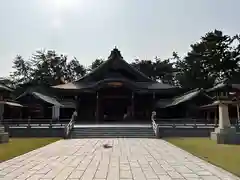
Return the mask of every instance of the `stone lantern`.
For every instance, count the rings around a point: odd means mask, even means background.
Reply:
[[[211,139],[216,140],[218,144],[219,143],[221,144],[236,143],[237,139],[236,127],[231,127],[231,123],[230,123],[228,106],[233,103],[232,98],[231,100],[230,92],[232,88],[231,85],[227,84],[221,84],[216,86],[209,91],[213,91],[211,92],[215,93],[215,97],[216,101],[213,103],[218,106],[219,116],[219,123],[218,127],[215,128],[214,132],[211,133]]]

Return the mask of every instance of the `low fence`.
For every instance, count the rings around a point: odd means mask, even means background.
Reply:
[[[2,123],[4,126],[17,127],[39,127],[56,126],[64,126],[69,123],[70,119],[61,119],[57,120],[51,119],[47,119],[43,118],[45,119],[4,119],[2,122]]]
[[[160,118],[156,118],[156,112],[153,112],[152,117],[152,124],[155,135],[159,138],[164,137],[210,137],[210,135],[218,125],[216,124],[207,123],[205,119],[184,118],[176,118],[172,119]],[[240,123],[232,124],[232,126],[236,128],[236,130],[240,132],[240,128],[239,124]],[[237,121],[233,121],[231,122],[235,122]]]
[[[10,137],[64,137],[64,127],[55,127],[51,128],[47,127],[9,127],[4,129],[8,132]]]
[[[5,128],[5,131],[8,132],[10,137],[64,137],[64,130],[65,126],[69,123],[70,119],[62,119],[58,120],[46,119],[4,119],[2,123],[2,124]]]

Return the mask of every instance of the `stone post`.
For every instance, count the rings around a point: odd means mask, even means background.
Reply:
[[[219,103],[219,129],[221,129],[230,128],[231,126],[229,116],[228,108],[228,104]]]
[[[212,140],[216,140],[218,144],[229,144],[236,143],[236,139],[237,135],[236,132],[236,128],[232,128],[231,125],[229,117],[228,104],[230,104],[233,102],[229,101],[225,101],[225,102],[220,101],[218,102],[219,118],[219,125],[216,129],[215,127],[215,131],[211,133],[211,138]]]

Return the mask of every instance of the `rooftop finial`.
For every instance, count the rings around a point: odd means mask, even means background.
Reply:
[[[116,46],[115,47],[111,52],[110,57],[109,55],[109,59],[123,59],[123,58],[120,51],[118,50]]]

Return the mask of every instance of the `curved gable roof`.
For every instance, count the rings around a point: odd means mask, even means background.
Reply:
[[[28,95],[33,96],[35,98],[50,104],[58,106],[63,106],[57,99],[49,94],[37,91],[36,89],[32,89],[30,88],[18,97],[17,96],[16,100],[21,101],[22,98]]]
[[[109,56],[107,61],[106,61],[95,69],[90,72],[76,81],[74,82],[85,81],[93,81],[94,77],[92,76],[99,76],[110,69],[111,68],[115,70],[119,69],[123,69],[127,71],[137,77],[138,81],[142,81],[145,82],[145,81],[149,82],[154,81],[148,77],[144,74],[126,62],[123,58],[119,50],[115,48],[115,49],[112,50],[110,56]]]
[[[161,89],[176,88],[172,86],[164,83],[157,82],[153,80],[125,61],[122,56],[119,50],[115,48],[115,49],[112,50],[108,60],[89,73],[77,80],[73,82],[65,84],[54,86],[52,87],[54,88],[65,89],[79,89],[90,88],[95,85],[99,83],[97,82],[103,81],[107,79],[120,79],[124,80],[128,79],[128,80],[133,82],[136,83],[136,86],[143,89],[155,90],[156,89]],[[110,71],[112,70],[113,72]],[[133,77],[132,79],[130,78]]]
[[[180,104],[191,100],[198,96],[202,95],[208,99],[210,100],[214,100],[209,96],[201,89],[195,89],[190,91],[189,91],[183,94],[172,99],[164,100],[165,101],[161,100],[160,100],[156,103],[156,107],[163,108],[165,108],[175,106]]]

